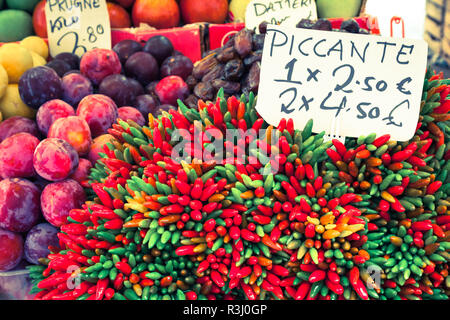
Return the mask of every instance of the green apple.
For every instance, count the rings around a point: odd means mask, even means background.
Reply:
[[[19,41],[33,33],[32,18],[27,12],[20,10],[7,9],[0,11],[0,42],[8,42]]]
[[[37,4],[40,1],[38,0],[6,0],[6,3],[9,9],[11,9],[24,10],[29,12],[32,13],[34,8]]]
[[[361,6],[362,0],[316,0],[316,4],[319,18],[349,18],[353,17],[358,16]]]

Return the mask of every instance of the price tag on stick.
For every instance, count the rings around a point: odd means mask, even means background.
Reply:
[[[65,1],[67,0],[47,0],[45,7],[50,54],[53,56],[63,52],[71,52],[81,57],[85,52],[95,48],[100,48],[111,49],[111,33],[109,17],[106,2],[105,0]]]
[[[368,35],[289,28],[281,26],[269,25],[266,35],[262,59],[259,90],[256,108],[260,115],[270,124],[277,125],[282,118],[293,118],[296,128],[302,128],[310,118],[314,121],[313,131],[331,133],[330,128],[333,121],[339,120],[339,136],[356,137],[374,132],[378,135],[389,134],[393,140],[406,141],[413,137],[418,122],[427,58],[427,43],[422,40],[398,39]]]

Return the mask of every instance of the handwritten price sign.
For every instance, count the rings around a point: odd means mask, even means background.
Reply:
[[[397,39],[366,35],[290,28],[270,25],[267,32],[262,60],[258,100],[256,108],[263,118],[272,125],[277,125],[282,118],[293,118],[297,128],[302,128],[310,118],[314,120],[313,132],[329,132],[333,121],[339,122],[340,135],[354,137],[374,132],[379,135],[390,134],[393,140],[406,141],[413,137],[419,116],[424,75],[426,70],[427,52],[427,44],[422,40]]]
[[[248,5],[246,11],[246,19],[245,17],[246,28],[251,29],[255,28],[258,29],[259,24],[265,21],[272,24],[287,26],[295,26],[301,19],[305,18],[313,20],[317,20],[317,12],[315,0],[253,0]]]
[[[53,57],[62,52],[71,52],[81,57],[87,51],[96,48],[111,48],[111,34],[109,17],[105,0],[86,0],[80,1],[58,0],[47,0],[45,7],[50,52]]]

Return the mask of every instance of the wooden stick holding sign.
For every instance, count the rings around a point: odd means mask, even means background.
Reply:
[[[297,128],[302,128],[310,118],[314,120],[313,132],[330,131],[330,124],[335,118],[339,118],[341,136],[355,137],[373,132],[378,135],[391,134],[392,140],[405,141],[413,137],[419,116],[421,97],[427,59],[427,44],[424,40],[397,39],[366,35],[291,28],[280,26],[268,25],[262,59],[259,91],[256,109],[267,122],[276,126],[282,118],[293,118]]]
[[[62,52],[71,52],[81,57],[86,52],[95,48],[100,48],[111,49],[111,33],[109,17],[106,2],[105,0],[89,0],[79,1],[53,0],[47,0],[45,7],[50,52],[53,57]]]

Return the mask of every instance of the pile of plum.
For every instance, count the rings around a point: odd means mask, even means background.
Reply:
[[[61,101],[62,108],[67,108],[67,113],[53,113],[53,116],[68,116],[57,119],[49,128],[45,127],[49,122],[39,121],[39,125],[32,120],[17,116],[6,120],[0,124],[0,203],[0,271],[10,270],[20,263],[23,257],[30,263],[37,264],[39,258],[44,257],[49,253],[48,246],[58,246],[57,228],[65,223],[70,210],[81,206],[86,199],[82,184],[86,179],[92,162],[80,157],[88,154],[92,142],[90,130],[85,120],[74,115],[73,107]],[[51,117],[51,113],[61,111],[52,107],[58,103],[53,101],[43,106],[43,110]],[[47,132],[48,138],[40,140]]]
[[[96,49],[89,51],[80,58],[70,53],[61,53],[45,65],[30,69],[23,74],[19,82],[19,93],[24,103],[37,110],[36,121],[17,116],[8,119],[0,123],[0,272],[14,269],[24,257],[30,263],[37,264],[39,258],[46,257],[49,252],[48,246],[58,246],[57,228],[66,223],[69,210],[79,208],[86,200],[84,189],[90,170],[99,158],[102,146],[113,138],[106,132],[118,118],[125,120],[130,119],[143,126],[149,113],[157,115],[163,110],[175,109],[177,99],[186,99],[190,94],[190,89],[184,80],[192,73],[193,65],[190,59],[175,51],[169,39],[162,36],[155,36],[142,45],[136,41],[125,40],[117,44],[112,50]]]
[[[149,113],[157,114],[161,110],[167,110],[175,107],[177,99],[185,100],[190,94],[189,88],[185,81],[192,72],[193,64],[191,60],[174,49],[169,39],[163,36],[154,36],[143,45],[133,40],[124,40],[115,45],[112,50],[104,49],[96,49],[89,51],[80,58],[70,53],[61,53],[44,66],[31,69],[23,75],[19,84],[20,95],[23,101],[32,108],[39,109],[45,102],[55,99],[60,99],[76,108],[84,97],[94,94],[101,94],[110,97],[118,108],[127,107],[122,113],[127,113],[129,107],[134,107],[146,118]]]

